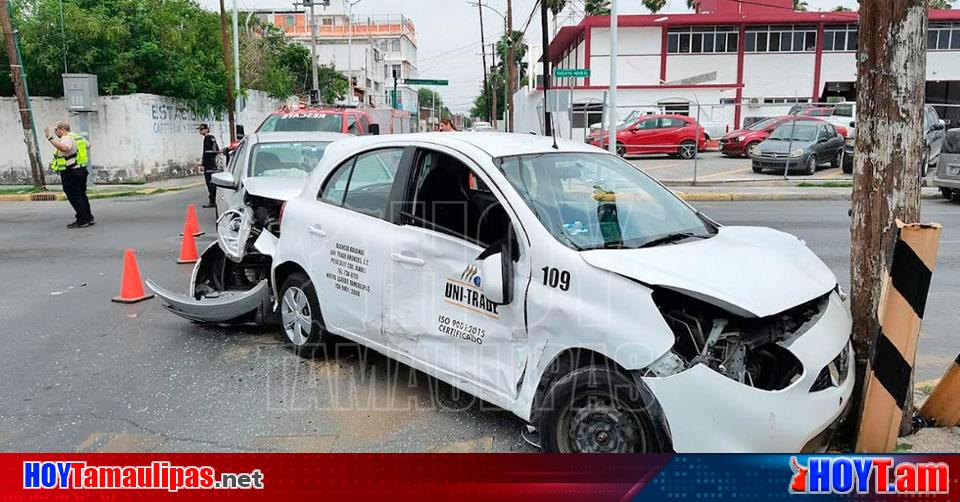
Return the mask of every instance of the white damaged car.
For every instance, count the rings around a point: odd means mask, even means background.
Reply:
[[[627,161],[588,145],[525,135],[446,133],[356,138],[333,143],[300,195],[285,203],[272,256],[270,281],[286,340],[302,355],[314,354],[329,333],[360,343],[516,414],[537,429],[544,450],[564,452],[811,452],[823,447],[847,409],[854,382],[850,316],[834,275],[798,238],[772,229],[719,226]]]

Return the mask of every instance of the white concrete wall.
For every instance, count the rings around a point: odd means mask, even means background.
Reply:
[[[743,94],[745,98],[756,97],[810,97],[813,90],[813,77],[816,53],[747,53],[744,59],[744,89]]]
[[[856,54],[852,52],[824,52],[822,57],[820,87],[821,93],[826,82],[852,82],[856,81]],[[813,71],[812,67],[809,71]]]
[[[618,80],[623,85],[655,85],[659,83],[660,71],[661,27],[621,27],[618,31]],[[591,85],[608,85],[610,66],[610,28],[591,28]]]
[[[96,113],[85,114],[89,125],[88,138],[92,146],[90,157],[98,182],[140,182],[162,178],[183,176],[197,173],[202,151],[201,138],[195,129],[200,122],[207,122],[223,147],[228,145],[229,137],[226,115],[207,116],[195,114],[183,103],[171,98],[145,94],[120,96],[100,96]],[[18,183],[30,179],[29,163],[15,98],[0,98],[0,137],[6,139],[7,148],[0,150],[0,183]],[[81,132],[82,118],[67,113],[63,99],[38,97],[31,99],[38,131],[42,161],[46,168],[52,160],[53,149],[43,136],[43,127],[52,127],[57,120],[69,120],[75,132]],[[251,133],[268,114],[284,104],[253,90],[248,97],[246,109],[238,115],[238,122]],[[56,182],[57,178],[47,169],[47,182]]]
[[[672,82],[716,71],[717,75],[715,80],[700,83],[723,84],[735,84],[737,80],[737,54],[683,54],[681,55],[669,55],[667,59],[667,65],[666,81]]]

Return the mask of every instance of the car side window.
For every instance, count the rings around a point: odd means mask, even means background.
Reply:
[[[357,124],[356,117],[353,113],[348,113],[346,117],[347,123],[347,133],[352,134],[359,134],[358,126]]]
[[[368,122],[365,116],[365,115],[360,114],[362,115],[358,115],[359,121],[360,126],[363,134],[365,134],[369,132]]]
[[[687,125],[687,123],[681,120],[672,118],[662,118],[660,128],[678,128],[683,127]]]
[[[510,224],[510,219],[497,197],[489,188],[467,165],[453,157],[439,152],[423,150],[417,156],[414,173],[413,186],[408,196],[409,206],[403,213],[404,223],[428,229],[476,244],[484,248],[507,237]]]
[[[658,128],[659,123],[659,119],[647,119],[642,121],[638,124],[637,129],[644,130],[649,130]]]
[[[231,155],[227,170],[231,172],[235,181],[239,181],[241,178],[244,171],[243,158],[247,149],[247,141],[242,141],[236,151],[235,150]]]
[[[386,217],[392,187],[403,153],[403,148],[386,148],[361,154],[343,164],[328,178],[321,193],[321,200],[336,205],[382,219]]]

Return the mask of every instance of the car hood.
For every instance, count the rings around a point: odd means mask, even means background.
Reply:
[[[257,177],[244,179],[244,187],[247,193],[254,196],[284,201],[288,201],[299,195],[308,181],[307,177],[300,178],[284,177]]]
[[[758,131],[753,131],[745,129],[739,129],[728,133],[721,138],[727,140],[735,138],[741,136],[747,136]]]
[[[773,140],[767,139],[760,144],[759,148],[762,153],[789,153],[790,149],[795,150],[799,148],[807,148],[813,144],[808,141],[792,141],[794,142],[779,140]]]
[[[659,286],[689,295],[744,317],[767,317],[784,311],[823,295],[836,286],[836,278],[823,262],[799,239],[789,234],[767,228],[753,227],[721,227],[717,236],[702,240],[691,240],[644,249],[583,251],[581,255],[586,262],[595,267],[621,275],[651,286]]]

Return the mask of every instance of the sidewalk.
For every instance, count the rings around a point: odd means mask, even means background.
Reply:
[[[669,188],[686,201],[697,202],[746,201],[792,201],[815,200],[851,200],[853,187],[798,186],[733,186],[729,185],[715,186],[668,185]],[[921,199],[934,199],[939,197],[939,191],[935,188],[921,188]]]
[[[182,178],[177,178],[142,184],[110,185],[94,185],[88,189],[88,198],[97,199],[141,195],[149,195],[166,192],[178,191],[205,185],[203,176],[198,175]],[[57,201],[67,200],[60,185],[47,185],[46,190],[42,192],[33,192],[31,186],[22,186],[0,185],[0,202]]]

